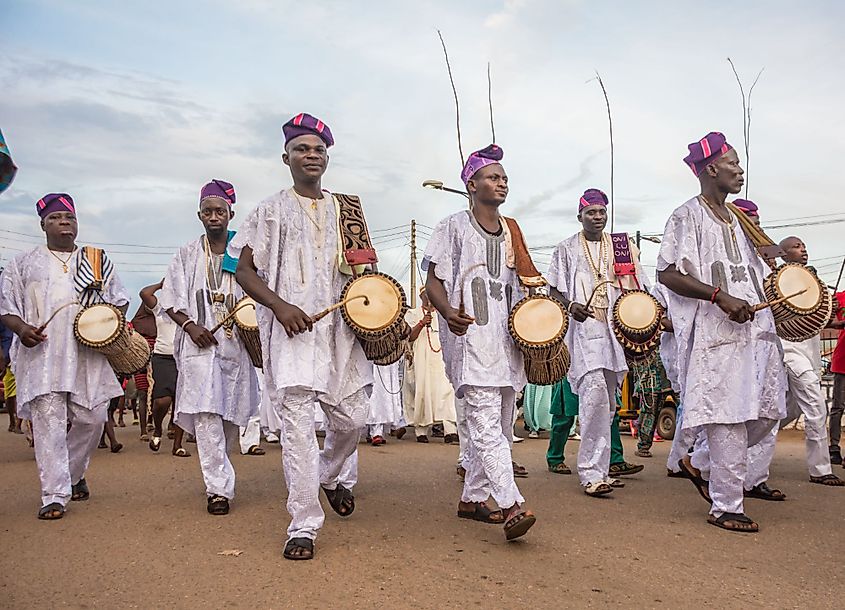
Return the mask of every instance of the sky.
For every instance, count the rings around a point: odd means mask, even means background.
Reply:
[[[105,244],[136,303],[138,289],[161,278],[175,249],[202,233],[196,213],[199,188],[212,177],[231,181],[237,190],[235,226],[262,199],[291,185],[283,163],[281,125],[297,112],[309,112],[329,124],[336,138],[323,187],[361,196],[384,271],[409,281],[408,225],[413,217],[419,224],[418,252],[438,220],[466,206],[463,197],[421,187],[427,178],[460,187],[454,100],[436,30],[445,37],[460,101],[462,145],[465,154],[491,143],[486,66],[490,62],[496,141],[504,150],[511,191],[502,213],[517,217],[541,270],[548,265],[552,246],[578,230],[577,199],[587,187],[610,191],[610,148],[607,113],[595,73],[601,73],[614,115],[614,230],[660,234],[671,211],[698,192],[698,182],[682,161],[688,144],[710,131],[723,131],[745,160],[742,99],[727,57],[733,60],[746,89],[764,67],[752,98],[747,196],[757,203],[775,241],[794,233],[804,239],[823,278],[834,284],[845,251],[840,160],[845,152],[841,107],[845,94],[844,3],[753,1],[744,2],[525,0],[416,2],[259,0],[183,2],[4,0],[0,5],[3,41],[0,45],[0,125],[19,170],[13,186],[0,196],[0,264],[43,240],[34,210],[35,201],[47,192],[69,192],[77,202],[81,243]],[[643,242],[643,261],[652,272],[658,245]]]

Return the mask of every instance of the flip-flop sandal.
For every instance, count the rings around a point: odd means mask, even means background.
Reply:
[[[229,513],[229,502],[226,497],[218,495],[213,495],[208,498],[207,511],[213,515],[225,515]]]
[[[604,481],[613,488],[625,488],[625,483],[621,479],[613,478],[609,478]]]
[[[60,519],[64,516],[65,508],[60,503],[54,502],[41,508],[38,513],[38,519],[43,520],[55,520]]]
[[[532,512],[520,509],[518,512],[507,520],[504,526],[506,540],[510,541],[525,535],[536,522],[536,517]]]
[[[83,477],[78,483],[72,486],[72,490],[71,501],[84,501],[88,500],[90,496],[90,492],[86,482]]]
[[[527,469],[523,466],[515,462],[512,462],[513,476],[517,478],[525,478],[529,475]]]
[[[599,496],[608,494],[612,492],[613,488],[608,483],[601,481],[597,482],[591,483],[585,486],[584,489],[585,494],[592,496]]]
[[[248,455],[265,455],[265,452],[266,453],[264,449],[256,445],[253,446],[248,449],[247,454]]]
[[[118,453],[122,450],[123,446],[121,443],[116,443],[116,444],[112,446],[110,450],[111,450],[112,453]]]
[[[148,435],[146,434],[142,434],[141,436],[140,434],[139,440],[142,442],[148,442],[150,439]]]
[[[416,437],[416,442],[421,443],[429,443],[429,438],[425,435],[420,435]]]
[[[558,464],[548,465],[548,471],[557,474],[569,475],[573,473],[570,468],[563,462]]]
[[[708,515],[707,522],[711,524],[726,530],[744,533],[755,533],[759,531],[759,526],[752,520],[744,514],[728,513],[723,513],[718,519],[712,515]],[[748,528],[735,525],[739,523],[753,526]]]
[[[458,509],[457,514],[459,518],[469,519],[490,524],[500,524],[504,523],[504,513],[500,510],[492,510],[487,506],[485,502],[474,503],[474,510],[470,511],[463,511]]]
[[[321,486],[334,512],[342,517],[348,517],[354,512],[355,508],[354,497],[351,492],[338,483],[336,489],[331,490]]]
[[[161,437],[153,436],[149,441],[149,446],[150,450],[154,452],[158,452],[161,446],[162,441]]]
[[[644,458],[651,458],[654,456],[653,455],[650,450],[644,449],[638,449],[635,453],[636,456]]]
[[[676,472],[671,470],[667,468],[667,477],[672,478],[687,478],[684,472],[680,471]]]
[[[809,480],[812,483],[819,484],[827,486],[838,487],[845,486],[845,481],[844,481],[835,475],[831,474],[827,474],[819,477],[811,476]]]
[[[283,552],[283,558],[291,560],[309,560],[314,558],[314,549],[313,540],[302,537],[298,537],[296,538],[292,538],[286,542]],[[295,549],[303,549],[309,552],[307,554],[292,554]]]
[[[753,498],[771,501],[783,501],[786,499],[786,495],[780,489],[773,489],[768,486],[766,482],[763,482],[749,490],[744,490],[744,496],[748,498]]]
[[[182,457],[184,458],[191,457],[191,455],[188,451],[181,447],[177,449],[171,454],[176,457]]]
[[[683,460],[679,460],[678,466],[683,475],[693,483],[701,497],[711,504],[712,504],[712,500],[709,494],[709,483],[699,475],[697,475],[691,470],[687,466]]]

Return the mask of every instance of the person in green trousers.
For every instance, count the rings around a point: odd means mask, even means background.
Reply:
[[[564,450],[570,432],[578,413],[578,397],[573,393],[568,381],[564,378],[553,386],[550,412],[552,417],[549,446],[547,453],[547,465],[550,472],[558,474],[571,474],[571,469],[565,464]],[[610,476],[622,476],[635,474],[643,470],[643,465],[625,462],[619,427],[619,417],[617,413],[612,420],[611,433]],[[617,393],[617,403],[619,398]]]

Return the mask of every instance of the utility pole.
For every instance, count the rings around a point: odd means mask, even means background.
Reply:
[[[641,234],[641,233],[638,229],[636,232],[635,239],[636,245],[638,249],[640,248]]]
[[[416,285],[417,281],[416,274],[417,270],[416,247],[416,224],[415,219],[411,219],[411,226],[410,249],[410,305],[412,309],[416,307],[417,292]]]

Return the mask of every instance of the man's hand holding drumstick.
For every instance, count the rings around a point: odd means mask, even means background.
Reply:
[[[457,336],[461,336],[465,335],[470,325],[475,321],[473,317],[469,316],[462,308],[453,308],[449,302],[443,282],[434,273],[435,267],[435,263],[430,263],[426,283],[426,293],[430,302],[444,318],[450,331]]]

